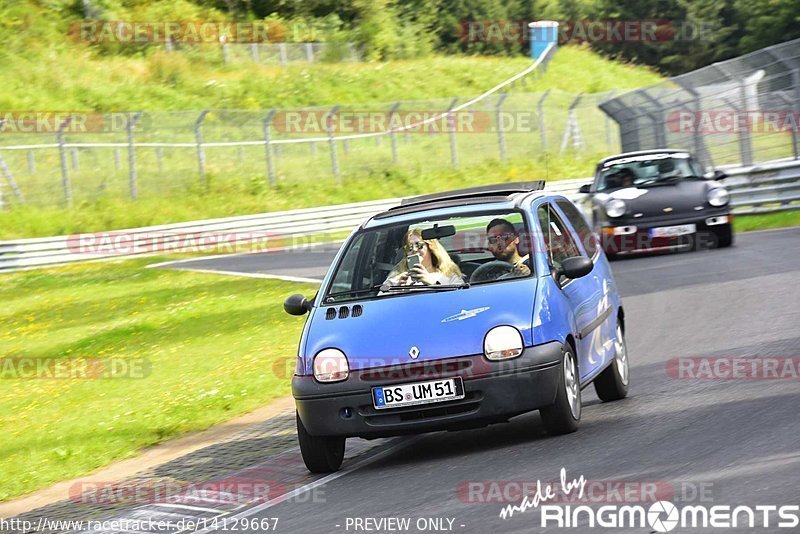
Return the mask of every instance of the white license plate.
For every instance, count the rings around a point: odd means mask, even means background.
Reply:
[[[696,233],[696,224],[685,224],[687,225],[682,225],[654,228],[650,229],[650,237],[655,238],[674,237]]]
[[[463,383],[460,377],[453,378],[372,388],[373,401],[375,409],[382,409],[441,402],[460,399],[465,397]]]

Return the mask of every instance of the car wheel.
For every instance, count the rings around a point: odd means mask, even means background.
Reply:
[[[539,410],[545,429],[552,435],[558,435],[570,433],[577,430],[581,415],[581,401],[580,380],[574,350],[568,344],[564,349],[555,403]]]
[[[310,435],[303,424],[298,414],[296,413],[297,434],[303,460],[309,471],[313,473],[329,473],[339,470],[343,460],[346,440],[344,437],[336,437],[314,436]]]
[[[603,401],[613,401],[622,399],[626,397],[628,392],[629,376],[629,365],[627,349],[624,337],[623,327],[619,324],[617,326],[616,339],[614,343],[615,351],[615,357],[613,361],[594,381],[595,390],[599,398]]]
[[[730,247],[733,242],[733,228],[730,224],[716,232],[717,242],[717,248],[721,248]]]

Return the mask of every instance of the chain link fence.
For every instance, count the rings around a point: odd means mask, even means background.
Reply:
[[[622,149],[628,151],[665,147],[691,149],[706,167],[737,164],[748,166],[758,162],[788,158],[798,159],[800,150],[798,136],[800,124],[800,40],[793,40],[703,68],[611,99],[600,106],[619,125]]]
[[[494,93],[463,109],[447,114],[472,98],[420,100],[288,109],[259,110],[146,111],[60,119],[47,133],[0,133],[0,187],[4,204],[24,203],[39,206],[60,206],[106,198],[180,197],[188,192],[203,193],[210,190],[259,191],[283,182],[313,185],[321,180],[343,181],[350,177],[383,176],[395,169],[423,171],[449,167],[466,167],[494,160],[530,160],[546,153],[607,153],[619,150],[617,126],[601,112],[597,105],[612,95],[608,93],[577,95],[557,91],[527,92],[521,80],[507,93]]]

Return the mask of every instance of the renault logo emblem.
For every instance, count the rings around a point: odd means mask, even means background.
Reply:
[[[417,359],[420,353],[420,351],[417,346],[412,346],[408,353],[411,358],[413,359]]]

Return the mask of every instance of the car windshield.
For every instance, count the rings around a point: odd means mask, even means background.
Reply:
[[[323,304],[375,297],[383,298],[389,295],[411,295],[432,291],[457,291],[475,285],[531,276],[532,266],[529,234],[521,211],[509,211],[501,213],[467,215],[400,223],[361,231],[350,240],[338,263],[331,283],[323,299]]]
[[[687,153],[665,153],[663,154],[651,154],[627,157],[610,161],[601,169],[597,181],[597,191],[608,191],[630,187],[645,186],[666,183],[671,183],[685,179],[695,179],[702,176],[702,171],[697,164],[693,162]]]

